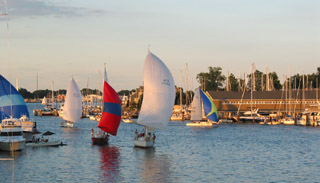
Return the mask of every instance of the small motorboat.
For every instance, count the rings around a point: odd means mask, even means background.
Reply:
[[[61,140],[57,140],[59,141],[48,141],[38,142],[26,143],[26,146],[35,147],[42,147],[57,146],[64,145]]]

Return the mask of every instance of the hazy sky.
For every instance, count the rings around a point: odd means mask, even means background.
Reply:
[[[51,88],[51,81],[54,80],[55,89],[66,89],[70,78],[73,75],[80,88],[85,88],[89,77],[89,87],[98,89],[99,79],[99,69],[102,75],[104,62],[106,62],[109,81],[112,86],[118,91],[122,89],[133,89],[142,84],[143,76],[143,66],[149,45],[152,52],[165,62],[173,74],[176,84],[180,85],[180,70],[183,70],[183,80],[185,80],[185,64],[189,64],[189,85],[195,87],[199,85],[196,80],[196,74],[208,71],[209,66],[220,66],[223,70],[223,74],[232,73],[236,75],[249,72],[252,63],[254,62],[258,70],[265,72],[267,65],[269,70],[277,72],[280,78],[284,75],[288,75],[291,67],[291,74],[302,73],[314,73],[320,64],[320,0],[314,0],[164,0],[160,1],[152,0],[68,0],[6,0],[9,13],[9,28],[10,40],[7,35],[6,16],[1,16],[0,27],[0,58],[1,62],[0,73],[14,83],[17,76],[21,87],[33,92],[36,88],[36,75],[39,74],[39,89]],[[5,13],[4,0],[0,0],[0,7],[1,13]]]

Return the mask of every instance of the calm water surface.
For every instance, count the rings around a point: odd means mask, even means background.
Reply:
[[[14,156],[14,161],[0,161],[0,182],[11,182],[14,168],[14,182],[155,182],[262,182],[320,182],[320,128],[307,127],[223,124],[216,128],[197,128],[187,127],[181,122],[169,122],[168,132],[157,130],[157,136],[155,148],[149,149],[134,148],[132,140],[135,129],[142,130],[138,125],[121,123],[116,137],[111,136],[109,146],[99,146],[91,145],[90,129],[97,126],[97,122],[83,119],[72,128],[63,128],[59,126],[60,121],[59,117],[34,117],[31,111],[37,104],[27,104],[33,119],[37,121],[39,131],[44,132],[48,130],[57,133],[49,139],[61,139],[68,146],[52,147],[40,147],[36,148],[28,147],[23,151],[14,153],[0,152],[0,158],[9,158]]]

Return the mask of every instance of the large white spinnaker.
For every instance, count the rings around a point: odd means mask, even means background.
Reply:
[[[173,78],[171,73],[167,67],[159,58],[149,51],[146,57],[144,65],[144,93],[142,105],[140,113],[137,122],[139,124],[149,127],[165,130],[167,129],[167,124],[169,120],[172,113],[175,97],[175,86]]]
[[[73,78],[71,78],[71,79],[68,86],[63,111],[64,109],[63,119],[67,121],[74,122],[76,122],[80,120],[82,113],[82,99],[80,90],[78,86]]]

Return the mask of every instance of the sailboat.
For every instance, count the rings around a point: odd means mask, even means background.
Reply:
[[[11,85],[9,81],[5,79],[1,74],[0,76],[0,117],[1,121],[0,132],[0,150],[9,151],[14,151],[23,150],[25,147],[25,139],[23,136],[23,132],[21,122],[18,118],[24,115],[29,116],[28,110],[25,102],[23,98],[20,94],[15,88],[15,87]]]
[[[186,126],[193,126],[210,127],[218,125],[218,115],[217,110],[210,96],[202,91],[201,89],[197,88],[196,87],[195,93],[192,104],[191,103],[192,108],[191,113],[191,121],[193,122],[187,123],[186,122]],[[205,116],[208,120],[203,121],[202,114],[202,105],[204,109]],[[202,100],[203,106],[201,103],[201,98]]]
[[[104,83],[103,98],[103,110],[101,118],[99,122],[98,126],[101,130],[97,133],[95,135],[93,129],[91,129],[91,135],[92,143],[95,144],[103,145],[108,143],[109,139],[109,134],[115,136],[117,135],[117,131],[120,124],[121,118],[121,101],[116,91],[108,84],[106,76],[106,68],[105,71]]]
[[[82,115],[82,99],[80,90],[77,84],[73,78],[73,76],[70,81],[68,86],[65,100],[64,107],[63,121],[60,122],[61,127],[73,127],[75,122],[79,121]]]
[[[43,105],[47,105],[47,99],[44,95],[44,99],[43,97],[41,105],[42,104]]]
[[[152,139],[151,132],[155,132],[155,128],[165,130],[167,129],[167,124],[170,118],[172,111],[174,103],[175,95],[175,86],[174,81],[172,75],[170,71],[167,67],[159,58],[149,51],[145,59],[144,68],[144,93],[141,110],[137,122],[137,124],[145,126],[144,135],[139,135],[138,137],[137,130],[133,142],[136,147],[153,147],[155,138],[154,133]]]

